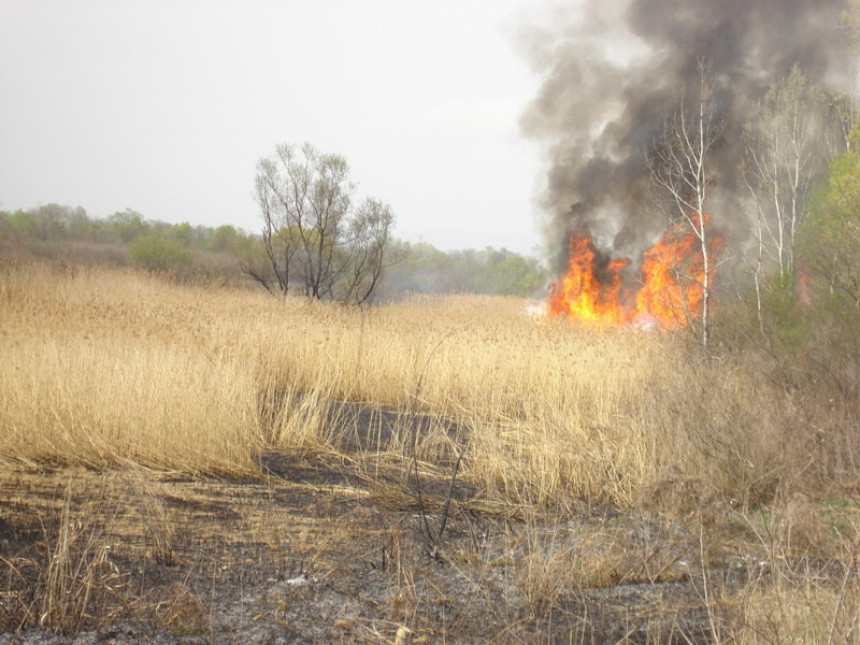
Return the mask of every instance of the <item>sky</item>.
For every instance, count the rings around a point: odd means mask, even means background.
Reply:
[[[343,155],[350,165],[358,199],[371,195],[389,203],[396,216],[395,236],[411,242],[427,242],[443,250],[495,247],[538,256],[540,242],[535,190],[540,169],[538,149],[521,136],[518,121],[539,85],[516,46],[516,31],[529,0],[250,0],[233,2],[206,0],[0,0],[0,209],[10,211],[53,202],[85,208],[91,217],[103,217],[130,207],[149,219],[216,227],[227,223],[257,233],[262,220],[252,194],[257,160],[273,154],[276,143],[311,143],[322,151]]]

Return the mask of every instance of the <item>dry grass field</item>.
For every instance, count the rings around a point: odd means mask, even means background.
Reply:
[[[857,642],[860,638],[860,590],[856,574],[860,540],[853,417],[832,393],[787,387],[768,352],[722,346],[708,358],[684,335],[589,328],[527,315],[522,300],[473,297],[428,297],[372,309],[357,309],[226,287],[185,285],[154,275],[104,267],[0,261],[0,627],[16,642],[39,642],[45,632],[109,634],[117,642],[368,642]],[[126,624],[127,640],[108,628],[112,624]]]

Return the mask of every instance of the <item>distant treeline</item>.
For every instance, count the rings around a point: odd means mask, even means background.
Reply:
[[[147,269],[169,271],[182,276],[238,282],[245,280],[240,266],[263,258],[265,251],[260,236],[230,225],[211,227],[186,223],[174,224],[144,218],[142,214],[132,209],[116,212],[104,218],[90,217],[84,208],[52,203],[25,210],[0,211],[0,239],[6,247],[17,251],[81,261],[123,263]],[[504,249],[442,251],[426,243],[412,243],[394,239],[391,244],[390,261],[376,300],[395,300],[409,293],[467,293],[529,297],[539,292],[548,280],[537,260]]]

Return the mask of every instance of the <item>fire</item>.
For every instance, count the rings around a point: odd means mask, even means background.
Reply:
[[[669,330],[682,328],[701,314],[705,271],[701,245],[692,227],[685,225],[671,227],[652,248],[645,253],[642,264],[640,287],[636,290],[623,288],[622,270],[631,263],[627,258],[616,259],[601,266],[591,239],[585,234],[571,236],[569,246],[569,270],[560,282],[553,284],[547,310],[550,315],[570,317],[577,320],[604,325],[618,325],[635,323],[658,326]],[[708,277],[713,278],[713,259],[722,247],[722,237],[713,235],[708,247],[711,260]],[[698,227],[698,217],[691,222]]]
[[[585,235],[575,235],[570,238],[569,249],[569,270],[560,283],[554,283],[548,309],[551,315],[567,315],[580,320],[608,324],[617,324],[625,321],[627,316],[621,303],[621,270],[631,262],[627,259],[613,260],[606,268],[603,281],[598,278],[596,264],[596,255],[590,238]]]

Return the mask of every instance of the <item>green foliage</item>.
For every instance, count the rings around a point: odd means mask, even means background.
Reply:
[[[497,281],[499,294],[508,295],[514,295],[526,298],[540,288],[543,282],[542,278],[522,256],[513,256],[506,259],[497,266]]]
[[[211,250],[226,252],[234,252],[239,249],[243,241],[243,237],[236,228],[230,225],[223,225],[214,230],[211,242]]]
[[[174,225],[172,228],[172,235],[175,240],[186,246],[190,245],[193,239],[194,231],[191,225],[184,221],[183,223]]]
[[[833,160],[830,166],[826,183],[812,197],[810,215],[799,233],[799,252],[804,265],[826,280],[830,289],[841,291],[852,299],[860,308],[860,205],[860,155],[856,151],[858,146],[854,145],[852,149]],[[856,126],[851,138],[856,140],[860,134]]]
[[[187,247],[178,241],[155,234],[151,234],[136,238],[128,247],[128,258],[131,265],[140,268],[158,271],[176,271],[188,266],[191,261],[191,254]]]
[[[483,281],[487,285],[489,293],[500,295],[527,297],[533,294],[543,285],[545,281],[538,271],[534,263],[519,255],[514,254],[504,249],[498,252],[487,249],[488,260],[482,272]]]
[[[778,270],[762,283],[758,297],[752,294],[734,306],[726,307],[720,312],[719,335],[722,346],[744,353],[753,352],[759,356],[762,375],[788,392],[799,416],[798,428],[813,424],[820,440],[853,442],[856,432],[856,419],[860,418],[860,313],[860,156],[860,128],[854,128],[850,150],[830,161],[826,177],[810,196],[806,206],[807,215],[797,231],[794,271]],[[813,467],[835,472],[845,468],[844,464],[818,464]]]
[[[132,209],[116,212],[105,218],[90,218],[83,208],[49,204],[36,208],[12,212],[0,211],[0,240],[18,245],[49,244],[68,242],[87,242],[79,248],[93,257],[110,257],[112,262],[121,262],[123,256],[132,266],[161,271],[189,270],[196,276],[235,278],[244,270],[244,277],[257,275],[269,282],[277,281],[263,239],[230,225],[213,228],[143,219],[142,214]],[[356,211],[345,236],[351,244],[332,249],[332,263],[346,267],[339,271],[339,282],[333,289],[334,296],[353,301],[360,299],[370,281],[378,280],[375,290],[377,300],[395,300],[408,293],[471,293],[528,297],[538,291],[546,280],[534,259],[501,249],[442,251],[426,243],[411,243],[387,237],[392,217],[387,205],[377,200],[365,200]],[[287,250],[297,254],[301,241],[297,226],[286,226],[273,231],[270,240],[273,249],[282,254]],[[384,255],[384,274],[355,271],[383,247]],[[287,254],[289,275],[300,285],[305,276],[294,255]],[[305,241],[312,249],[320,243],[320,233],[317,229],[304,230]],[[198,256],[193,267],[191,249],[202,249],[222,257]],[[342,258],[347,252],[352,253],[352,266]],[[116,249],[113,245],[126,245],[125,253]]]
[[[8,215],[7,224],[12,233],[20,239],[29,239],[35,237],[38,228],[38,224],[34,215],[30,212],[20,210]]]
[[[13,213],[4,212],[0,213],[0,233],[18,242],[27,241],[56,242],[69,239],[87,239],[91,236],[92,223],[83,208],[52,203],[27,210],[19,210]]]
[[[539,290],[546,280],[540,271],[535,260],[516,254],[505,249],[498,250],[488,247],[482,251],[470,249],[445,253],[426,243],[412,244],[402,243],[398,251],[403,259],[391,272],[387,279],[389,287],[386,292],[453,293],[474,293],[490,295],[504,295],[527,297]]]
[[[107,218],[108,223],[117,237],[116,241],[124,243],[130,243],[147,231],[148,227],[141,214],[131,209],[126,209],[125,211],[114,213]]]
[[[37,232],[38,236],[41,241],[57,241],[65,238],[69,225],[76,215],[81,215],[76,210],[71,207],[53,203],[40,206],[32,212],[37,222]],[[81,211],[84,209],[77,209]]]
[[[817,488],[831,482],[854,477],[857,445],[857,421],[860,416],[860,320],[853,300],[840,291],[832,291],[825,280],[812,278],[795,281],[792,276],[775,277],[762,285],[760,310],[754,294],[716,309],[714,333],[721,365],[730,366],[736,360],[752,367],[763,388],[773,386],[783,394],[787,417],[781,423],[786,425],[785,444],[774,446],[773,455],[763,462],[768,465],[754,485],[768,484],[764,492],[773,495],[773,486],[780,488],[788,481],[806,481]],[[809,461],[798,471],[780,472],[780,456],[798,448],[807,452]],[[744,431],[754,435],[768,420],[765,414],[761,419],[751,417]],[[732,452],[741,458],[741,465],[747,462],[747,456],[734,447]],[[754,399],[759,394],[751,389],[750,396]],[[738,447],[744,444],[741,436]]]
[[[789,360],[805,350],[813,335],[816,324],[820,318],[820,310],[802,302],[798,295],[798,289],[792,276],[778,273],[765,283],[762,289],[762,309],[763,313],[762,324],[766,334],[771,340],[773,349],[784,360]]]
[[[781,321],[778,340],[785,369],[792,374],[798,386],[810,393],[815,391],[827,396],[831,405],[841,403],[853,406],[853,411],[849,412],[846,420],[860,411],[857,407],[860,403],[860,347],[857,340],[860,335],[860,320],[854,299],[839,291],[832,291],[826,283],[820,282],[811,286],[811,305],[797,304],[788,316]]]

